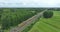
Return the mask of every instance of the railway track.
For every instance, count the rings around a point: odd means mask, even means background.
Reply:
[[[22,22],[22,23],[15,27],[9,30],[11,31],[8,32],[19,32],[23,31],[26,27],[39,18],[41,18],[39,17],[43,15],[44,14],[42,13],[46,11],[41,11],[43,12],[41,12],[34,16],[30,18],[25,21]]]

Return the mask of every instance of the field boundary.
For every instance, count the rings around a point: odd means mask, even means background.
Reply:
[[[33,23],[43,15],[44,14],[42,13],[46,11],[43,11],[39,13],[30,18],[25,21],[22,22],[22,23],[15,27],[9,30],[11,31],[8,32],[22,32],[25,28],[26,27],[31,24]]]

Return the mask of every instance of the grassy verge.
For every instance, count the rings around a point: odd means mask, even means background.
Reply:
[[[54,16],[53,17],[48,19],[42,18],[35,24],[29,32],[60,32],[60,11],[54,11]]]

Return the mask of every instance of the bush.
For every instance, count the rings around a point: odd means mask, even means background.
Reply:
[[[43,13],[43,17],[46,18],[51,18],[53,16],[53,12],[51,11],[46,11]]]

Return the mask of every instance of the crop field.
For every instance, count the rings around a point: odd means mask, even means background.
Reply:
[[[52,18],[48,18],[48,19],[42,17],[39,21],[35,24],[34,25],[31,29],[31,30],[27,32],[60,32],[60,11],[54,11],[53,10],[54,14]]]

